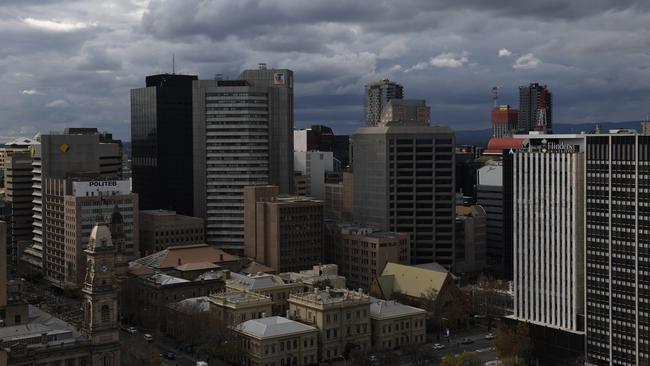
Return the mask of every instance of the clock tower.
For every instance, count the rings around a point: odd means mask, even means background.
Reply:
[[[114,273],[116,249],[113,244],[109,228],[105,223],[97,223],[92,229],[88,245],[84,251],[87,259],[86,274],[82,290],[84,313],[83,330],[87,335],[90,341],[92,350],[92,361],[91,366],[120,366],[119,339],[119,334],[117,318],[117,289],[114,283]]]

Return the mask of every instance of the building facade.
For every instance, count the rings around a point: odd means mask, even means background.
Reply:
[[[113,140],[112,135],[98,132],[96,128],[67,128],[64,132],[40,136],[40,144],[33,145],[33,243],[27,253],[27,260],[39,265],[45,278],[54,286],[61,286],[64,280],[65,268],[64,197],[64,178],[71,175],[119,179],[122,169],[122,146],[120,140]]]
[[[402,99],[404,94],[403,86],[391,81],[387,79],[382,80],[366,84],[365,89],[365,101],[366,127],[372,127],[377,126],[380,122],[382,113],[385,105],[392,99]]]
[[[32,236],[33,213],[32,192],[32,158],[30,152],[14,152],[5,158],[5,174],[4,176],[6,200],[11,208],[11,221],[9,222],[8,235],[9,240],[8,248],[9,262],[15,265],[17,264],[20,248],[26,242],[31,242]]]
[[[248,320],[235,327],[243,351],[239,356],[237,361],[242,365],[251,366],[282,365],[292,365],[301,366],[318,364],[318,330],[311,326],[279,316],[274,316],[258,319]]]
[[[138,193],[141,207],[146,210],[157,209],[174,210],[184,215],[193,215],[192,128],[192,82],[198,78],[194,75],[159,74],[145,77],[146,87],[131,90],[131,145],[132,151],[131,168],[133,180],[133,191]]]
[[[266,296],[272,300],[272,311],[270,315],[281,315],[285,314],[288,307],[288,300],[291,294],[303,292],[304,288],[304,284],[284,281],[280,276],[268,274],[257,274],[245,275],[237,273],[232,273],[230,277],[226,282],[226,287],[228,291],[253,292]]]
[[[455,257],[456,264],[454,268],[455,273],[459,274],[464,273],[470,275],[477,275],[481,273],[486,265],[486,248],[487,226],[487,214],[483,207],[476,205],[465,205],[461,206],[456,206],[456,234]]]
[[[139,244],[139,218],[138,195],[131,192],[131,180],[101,180],[67,179],[58,183],[50,182],[51,188],[62,184],[64,200],[63,205],[64,218],[63,225],[58,229],[63,230],[65,247],[63,258],[50,258],[64,261],[63,288],[80,288],[83,284],[84,276],[86,272],[86,258],[84,254],[84,248],[88,245],[93,223],[99,219],[108,223],[115,212],[119,213],[123,231],[124,243],[114,243],[118,254],[123,257],[118,264],[124,266],[130,261],[140,257]]]
[[[145,256],[163,250],[170,246],[189,244],[205,243],[205,235],[204,220],[200,218],[178,214],[174,211],[160,210],[141,210],[139,213],[139,221],[140,255]]]
[[[259,70],[246,70],[235,80],[195,81],[193,90],[194,192],[194,216],[206,218],[206,238],[208,243],[227,249],[244,252],[244,200],[242,188],[246,186],[271,184],[279,186],[281,194],[292,193],[293,177],[293,72],[285,69],[268,69],[262,64]]]
[[[279,187],[271,186],[253,186],[244,188],[245,204],[245,255],[279,272],[291,272],[311,268],[314,264],[322,263],[323,211],[322,201],[303,197],[281,196],[275,195]]]
[[[409,233],[411,237],[411,262],[416,263],[424,263],[436,261],[450,268],[454,265],[455,178],[454,173],[455,137],[453,131],[447,127],[422,125],[401,125],[395,126],[359,128],[354,137],[354,190],[354,220],[362,224],[393,232]]]
[[[306,188],[305,195],[320,199],[325,199],[325,194],[326,172],[332,172],[334,169],[334,160],[332,152],[310,151],[294,151],[294,169],[306,177]]]
[[[586,315],[586,350],[587,362],[594,365],[641,365],[650,363],[650,235],[650,210],[648,194],[650,187],[650,136],[623,133],[618,134],[587,136],[586,159]]]
[[[249,320],[264,318],[272,315],[272,307],[273,303],[270,297],[253,292],[228,291],[212,294],[208,297],[210,312],[215,320],[226,326],[234,326]]]
[[[289,299],[289,318],[312,326],[318,329],[319,334],[318,343],[319,341],[320,360],[328,360],[348,353],[350,347],[354,347],[362,351],[369,351],[371,347],[370,299],[368,295],[356,291],[332,289],[328,288],[324,290],[319,290],[291,295]]]
[[[368,291],[374,279],[380,275],[388,262],[410,264],[410,234],[383,231],[356,225],[332,222],[326,224],[324,247],[324,257],[326,263],[337,263],[340,274],[346,278],[347,283],[350,288],[361,288]]]
[[[388,350],[410,345],[416,345],[426,343],[426,320],[427,314],[426,310],[402,304],[392,300],[384,300],[371,297],[370,313],[372,336],[372,344],[375,348]]]
[[[349,166],[350,162],[349,152],[350,146],[349,136],[345,135],[335,135],[333,130],[329,127],[321,125],[313,125],[309,128],[294,131],[294,151],[311,151],[332,152],[335,159],[342,170]]]
[[[390,99],[383,108],[378,126],[396,122],[423,124],[428,124],[431,118],[430,107],[427,106],[425,100],[408,99]]]
[[[583,138],[573,135],[537,135],[542,137],[533,139],[531,134],[530,147],[513,152],[514,262],[514,319],[582,335],[584,329],[584,275],[583,271],[584,255],[584,165]]]

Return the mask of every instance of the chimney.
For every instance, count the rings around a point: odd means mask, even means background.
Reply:
[[[177,264],[177,265],[181,265],[181,261],[182,262],[180,257],[179,259],[178,257]]]
[[[286,318],[289,319],[290,319],[290,311],[288,310],[286,310]]]
[[[262,315],[261,317],[263,318],[266,318],[266,312],[262,312],[261,316]]]
[[[223,261],[223,254],[220,254],[219,256],[219,260],[222,261]]]

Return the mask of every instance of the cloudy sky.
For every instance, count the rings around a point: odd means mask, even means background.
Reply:
[[[266,62],[270,67],[290,68],[295,71],[296,127],[319,123],[333,126],[338,133],[350,133],[363,122],[363,84],[374,79],[390,78],[404,84],[407,98],[425,98],[431,107],[433,123],[447,124],[456,129],[477,129],[489,127],[490,86],[503,84],[501,102],[517,104],[517,86],[534,81],[547,84],[554,94],[554,122],[622,121],[644,119],[650,112],[650,2],[643,0],[517,0],[157,0],[1,0],[0,11],[0,140],[62,129],[67,126],[96,126],[115,133],[119,138],[130,140],[129,89],[144,85],[144,75],[171,71],[172,54],[176,55],[176,71],[211,79],[216,72],[235,78],[241,70]]]

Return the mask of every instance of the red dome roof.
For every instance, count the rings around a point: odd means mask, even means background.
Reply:
[[[492,137],[489,142],[486,149],[484,150],[484,154],[489,155],[503,155],[503,150],[513,148],[521,148],[524,144],[525,140],[516,138],[508,137]]]

